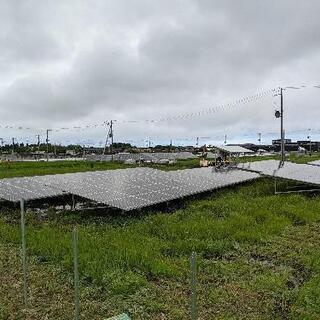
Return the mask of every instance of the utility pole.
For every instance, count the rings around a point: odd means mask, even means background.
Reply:
[[[283,91],[287,90],[288,89],[300,89],[299,87],[295,87],[290,86],[286,87],[280,87],[280,93],[275,95],[276,96],[280,95],[280,111],[276,110],[275,112],[275,116],[276,118],[280,118],[281,122],[281,129],[280,127],[281,133],[281,160],[279,166],[280,167],[282,167],[284,165],[285,157],[285,140],[284,121],[284,108],[283,95]]]
[[[38,153],[36,157],[37,160],[41,159],[40,158],[40,136],[38,133],[37,138],[37,149]]]
[[[306,137],[309,139],[309,153],[311,157],[312,154],[312,148],[311,133],[311,129],[308,129],[309,133],[310,134]]]
[[[110,125],[110,130],[111,144],[110,148],[111,154],[112,163],[114,159],[113,152],[113,120],[111,120]]]
[[[280,88],[280,94],[281,104],[280,108],[281,118],[281,166],[283,166],[285,158],[285,151],[284,134],[284,126],[283,122],[284,118],[283,112],[284,114],[283,107],[283,88]]]
[[[280,118],[281,122],[280,127],[280,136],[281,140],[280,144],[281,150],[281,158],[280,162],[279,167],[281,167],[284,165],[285,155],[285,151],[284,136],[283,113],[284,113],[283,109],[283,92],[284,90],[281,86],[280,89],[280,94],[276,94],[279,95],[280,95],[280,111],[278,110],[275,111],[275,116],[276,118]]]
[[[40,136],[38,133],[37,138],[37,144],[38,154],[40,151]]]
[[[261,138],[262,134],[260,133],[258,133],[258,141],[261,146]]]
[[[225,138],[224,143],[226,146],[227,142],[227,134],[225,134]]]
[[[12,138],[12,156],[14,153],[15,139],[16,138]]]
[[[48,163],[49,160],[49,132],[53,130],[49,129],[47,129],[46,132],[46,157]]]
[[[106,122],[107,125],[109,125],[108,133],[107,134],[104,148],[102,153],[101,160],[102,162],[102,159],[105,154],[107,147],[109,139],[110,137],[111,141],[109,149],[110,153],[111,153],[112,161],[114,160],[113,153],[114,134],[113,133],[113,120],[111,120],[110,123]]]

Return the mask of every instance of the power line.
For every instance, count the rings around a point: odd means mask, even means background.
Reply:
[[[229,103],[203,109],[197,112],[188,113],[184,113],[173,116],[164,117],[156,119],[127,120],[112,120],[118,124],[135,123],[145,123],[147,122],[152,123],[156,123],[169,121],[191,119],[189,118],[197,117],[202,115],[220,112],[229,110],[237,106],[243,105],[257,100],[262,99],[267,96],[276,92],[276,89],[270,89],[251,96],[248,96]],[[53,131],[73,130],[83,130],[100,127],[104,127],[106,125],[106,121],[102,123],[99,123],[82,126],[62,127],[54,128],[50,129]],[[45,132],[46,128],[36,128],[19,126],[5,125],[0,124],[0,128],[4,129],[27,130],[44,130]]]
[[[203,109],[196,112],[186,113],[182,113],[177,115],[159,118],[157,119],[126,120],[113,120],[113,122],[117,122],[118,124],[141,123],[150,123],[154,124],[159,123],[174,121],[191,119],[197,117],[214,113],[228,111],[240,106],[248,104],[251,102],[257,101],[265,98],[272,94],[274,95],[280,89],[272,89],[266,90],[254,95],[248,96],[226,104],[223,104]],[[88,124],[83,126],[78,126],[64,127],[52,128],[51,131],[58,132],[69,130],[83,130],[93,129],[106,126],[107,122],[106,121],[101,123]],[[40,128],[19,126],[9,125],[0,125],[0,129],[23,130],[31,130],[46,131],[48,128]],[[320,89],[320,85],[302,85],[298,86],[289,86],[283,88],[294,89],[315,88]]]

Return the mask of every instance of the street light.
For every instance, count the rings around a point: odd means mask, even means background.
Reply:
[[[275,111],[275,117],[281,119],[280,129],[281,145],[281,159],[279,165],[279,167],[282,167],[284,163],[285,157],[285,142],[284,125],[283,120],[284,122],[284,114],[283,95],[283,91],[287,90],[288,89],[301,89],[298,87],[297,87],[290,86],[282,88],[282,87],[279,88],[280,92],[274,96],[279,96],[280,94],[280,111],[278,110]]]
[[[304,85],[303,85],[299,87],[292,86],[282,87],[279,88],[280,91],[281,92],[273,96],[280,96],[281,98],[281,107],[280,111],[278,110],[275,111],[275,117],[277,118],[281,118],[281,160],[279,166],[280,167],[282,167],[284,163],[285,151],[284,139],[283,120],[284,116],[283,115],[283,91],[287,90],[288,89],[299,89],[308,87]],[[320,89],[320,85],[314,85],[311,87],[315,88]]]
[[[307,139],[309,139],[309,153],[311,157],[312,154],[312,149],[311,134],[311,129],[308,129],[309,133],[309,136],[308,134]]]
[[[12,155],[14,155],[15,149],[14,151],[15,143],[15,138],[12,138]]]

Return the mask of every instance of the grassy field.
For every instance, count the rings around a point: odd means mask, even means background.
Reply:
[[[131,166],[120,163],[114,162],[101,162],[79,161],[59,161],[57,162],[0,162],[0,178],[7,178],[25,176],[43,175],[52,174],[59,174],[77,172],[118,169],[127,168]]]
[[[108,170],[120,169],[134,167],[134,165],[128,165],[118,162],[105,162],[83,161],[60,161],[58,162],[0,162],[0,179],[5,178],[40,175],[69,173],[89,171]],[[164,165],[150,164],[147,166],[154,168],[164,170],[172,170],[192,168],[199,167],[199,159],[191,159],[189,160],[180,160],[173,164],[169,165]]]
[[[297,154],[293,152],[286,159],[286,161],[290,161],[296,163],[303,164],[320,159],[320,155],[319,153],[315,153],[310,156],[311,155],[297,155]],[[269,160],[273,159],[280,160],[280,156],[278,155],[274,155],[270,156],[255,156],[241,157],[237,159],[237,162],[249,162],[256,161]]]
[[[267,178],[253,183],[218,192],[204,199],[189,200],[185,206],[170,213],[143,212],[138,215],[115,216],[89,212],[75,213],[67,212],[59,213],[49,212],[46,218],[35,213],[28,213],[27,239],[29,254],[31,295],[29,307],[25,310],[21,306],[21,277],[19,255],[19,215],[11,212],[3,213],[0,222],[1,279],[0,310],[0,319],[41,319],[72,319],[72,271],[71,232],[73,225],[77,224],[79,231],[79,253],[82,311],[83,319],[102,319],[117,313],[127,312],[135,319],[189,319],[190,288],[189,283],[189,257],[192,250],[198,253],[198,302],[200,319],[320,319],[320,198],[315,195],[273,195],[273,182]]]

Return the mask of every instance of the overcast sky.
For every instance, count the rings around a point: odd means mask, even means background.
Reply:
[[[232,102],[279,86],[320,84],[320,1],[316,0],[232,0],[161,0],[45,1],[0,0],[0,136],[8,140],[12,137],[32,143],[39,132],[44,140],[44,128],[58,128],[99,124],[111,119],[119,120],[115,123],[115,140],[130,141],[137,144],[144,144],[147,138],[156,143],[173,140],[174,144],[195,144],[197,136],[203,142],[223,142],[224,133],[228,135],[228,142],[257,141],[257,133],[261,131],[264,142],[268,142],[279,129],[279,121],[274,116],[274,111],[279,105],[279,97],[268,96],[250,103],[182,119],[152,123],[142,120],[164,118],[193,113],[212,107]],[[312,128],[312,137],[319,139],[320,89],[308,88],[301,90],[285,91],[286,131],[290,138],[307,138],[307,129]],[[106,127],[52,131],[51,140],[57,142],[100,143],[104,138]],[[33,128],[28,130],[3,128],[4,126],[25,127]]]

